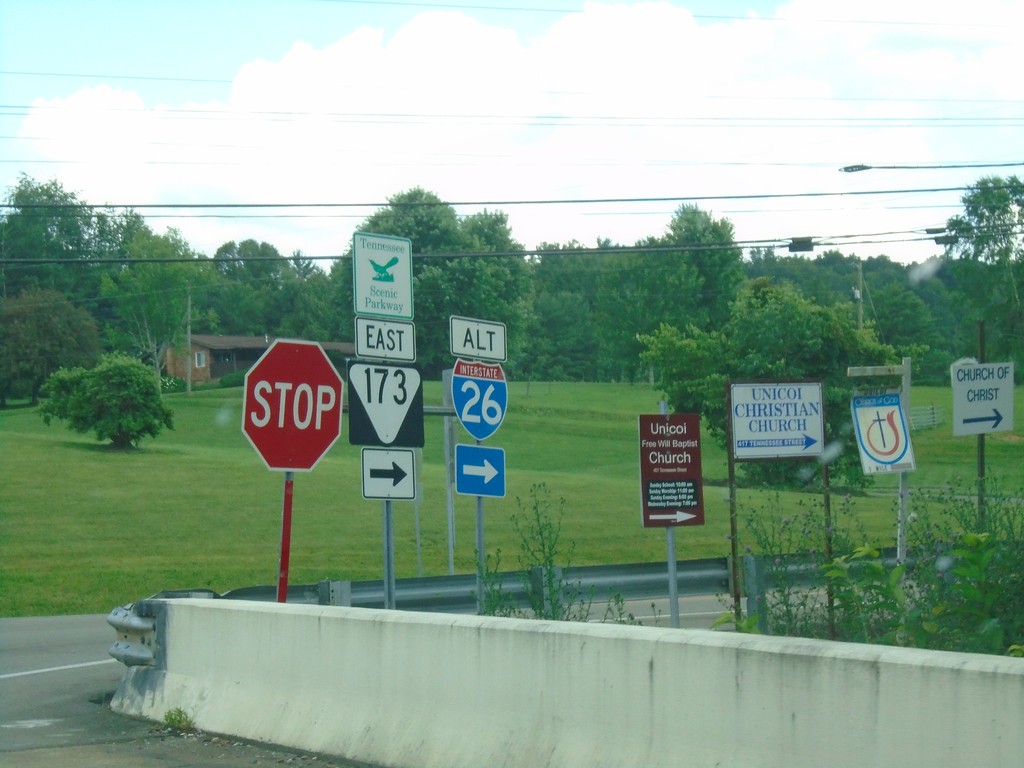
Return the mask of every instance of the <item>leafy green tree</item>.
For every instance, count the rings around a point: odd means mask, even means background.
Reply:
[[[656,367],[659,382],[675,412],[700,412],[713,435],[724,441],[727,417],[724,394],[727,381],[772,381],[801,380],[822,381],[826,421],[826,439],[842,446],[842,453],[833,465],[835,473],[851,485],[863,484],[857,451],[851,436],[850,398],[853,386],[845,371],[851,365],[877,365],[891,363],[897,354],[892,348],[878,342],[871,329],[857,330],[846,312],[812,303],[791,285],[772,285],[767,279],[756,280],[744,287],[734,303],[730,320],[719,330],[705,331],[692,326],[682,330],[666,325],[641,340],[645,347],[644,359]],[[800,478],[806,462],[744,463],[742,470],[754,482],[791,483]]]
[[[163,427],[173,429],[173,412],[162,403],[159,387],[147,365],[122,354],[103,355],[96,368],[62,368],[49,377],[44,389],[49,398],[38,411],[48,426],[54,418],[65,421],[70,429],[80,433],[95,432],[97,440],[110,442],[117,449],[135,448],[143,437],[156,437]]]
[[[370,216],[358,229],[368,233],[406,237],[412,240],[413,252],[419,254],[450,253],[459,250],[463,245],[458,217],[453,207],[443,201],[435,194],[418,187],[398,193],[389,198],[387,206]],[[413,259],[414,278],[424,265],[423,260]]]
[[[59,368],[93,363],[99,352],[99,337],[96,324],[88,312],[71,304],[60,292],[50,289],[26,291],[19,296],[0,303],[0,407],[4,404],[7,393],[22,391],[30,395],[32,406],[37,404],[40,389],[48,377]]]
[[[732,224],[726,219],[718,220],[696,206],[684,205],[678,208],[662,237],[651,237],[636,244],[641,248],[666,250],[632,251],[624,248],[622,253],[602,257],[602,278],[599,288],[600,345],[611,352],[617,366],[614,377],[632,380],[639,371],[642,346],[638,337],[654,332],[662,323],[677,327],[694,326],[703,329],[720,326],[728,315],[728,308],[742,279],[741,249],[734,245]]]
[[[183,341],[187,308],[187,296],[190,284],[203,285],[209,278],[209,272],[195,263],[196,255],[177,231],[172,230],[165,235],[158,235],[146,228],[136,232],[128,248],[128,256],[135,261],[104,277],[101,287],[102,295],[110,301],[118,319],[109,329],[114,347],[131,351],[151,363],[155,378],[159,378],[165,362],[165,352]]]
[[[734,231],[732,223],[727,219],[716,219],[709,213],[693,205],[684,204],[676,211],[661,242],[665,245],[676,245],[682,248],[681,255],[696,273],[699,279],[700,298],[699,305],[707,314],[707,321],[711,327],[719,327],[729,319],[730,307],[743,280],[742,259],[742,250],[734,244]]]
[[[9,211],[0,222],[0,241],[4,258],[8,260],[47,260],[42,264],[8,265],[0,273],[3,280],[2,295],[12,297],[31,289],[51,289],[71,297],[86,288],[81,285],[83,275],[75,269],[69,269],[67,263],[91,258],[91,240],[93,221],[91,209],[74,194],[66,191],[56,180],[40,183],[22,174],[6,201]]]
[[[962,199],[964,213],[948,220],[947,228],[956,238],[956,243],[950,246],[949,252],[963,262],[956,270],[964,290],[974,302],[976,320],[985,320],[993,355],[1015,355],[1019,363],[1024,353],[1024,306],[1021,299],[1024,294],[1024,181],[1015,176],[1004,179],[999,177],[983,177],[966,192]]]
[[[344,337],[331,332],[331,317],[338,314],[343,310],[333,303],[330,280],[327,274],[313,264],[311,260],[303,258],[300,253],[295,253],[289,262],[290,268],[285,277],[282,288],[284,296],[285,313],[278,330],[278,335],[320,341],[336,341]]]
[[[218,278],[204,295],[202,305],[213,321],[210,332],[255,336],[267,334],[277,335],[286,313],[285,284],[289,277],[289,264],[275,247],[268,243],[248,239],[240,242],[231,241],[220,245],[212,259]]]
[[[928,306],[911,288],[899,283],[889,283],[872,294],[873,324],[877,335],[881,341],[895,348],[899,356],[911,356],[915,366],[915,380],[936,383],[948,382],[950,364],[954,358],[945,348],[945,343],[934,322]]]
[[[510,369],[515,370],[525,341],[525,329],[529,315],[532,297],[528,264],[517,252],[523,247],[512,238],[505,213],[484,211],[460,221],[460,250],[471,254],[426,259],[415,281],[417,326],[417,347],[420,363],[427,371],[436,374],[453,363],[448,351],[449,345],[448,319],[452,314],[503,322],[507,330],[507,349]]]
[[[528,337],[531,341],[523,371],[530,379],[601,381],[609,361],[608,350],[602,347],[599,339],[597,306],[602,258],[576,252],[584,247],[576,240],[563,245],[546,243],[539,246],[540,253],[530,264],[534,298]]]

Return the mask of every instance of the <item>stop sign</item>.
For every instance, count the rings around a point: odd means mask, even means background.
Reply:
[[[341,432],[343,383],[341,378],[319,344],[313,342],[276,340],[245,375],[244,386],[242,431],[270,470],[285,471],[310,471],[339,437]]]

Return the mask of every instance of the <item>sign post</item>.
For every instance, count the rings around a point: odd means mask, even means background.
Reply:
[[[673,628],[679,628],[678,583],[676,561],[675,527],[681,525],[704,525],[704,517],[699,422],[699,414],[668,414],[667,403],[661,400],[658,415],[642,415],[638,416],[641,506],[643,527],[665,527],[669,585],[670,623]]]
[[[502,424],[508,406],[508,385],[500,363],[488,363],[464,360],[459,358],[452,369],[450,396],[457,417],[468,433],[476,439],[475,453],[470,446],[456,446],[456,471],[457,493],[461,475],[463,488],[473,487],[479,491],[487,490],[487,482],[478,482],[489,475],[493,478],[500,474],[500,495],[504,496],[504,452],[481,454],[480,442],[491,436]],[[453,334],[464,331],[468,334],[459,341],[453,336],[451,343],[451,350],[464,348],[472,342],[473,350],[477,357],[505,355],[504,328],[503,324],[452,317],[450,327]],[[483,578],[486,567],[486,557],[484,537],[484,493],[475,493],[476,499],[476,545],[478,561],[477,587],[478,609],[482,614],[485,600]],[[489,455],[500,462],[500,472],[492,462],[494,473],[468,459],[471,455],[480,460]],[[458,464],[460,456],[464,457],[461,470]],[[496,490],[485,495],[499,495]]]
[[[414,362],[416,358],[415,327],[411,321],[414,317],[413,294],[412,244],[410,239],[358,232],[353,235],[353,292],[357,356],[386,361]],[[350,399],[350,443],[360,445],[422,447],[424,443],[421,376],[416,368],[377,364],[353,363],[349,365]],[[413,451],[392,452],[364,449],[362,453],[363,497],[383,499],[383,519],[385,608],[395,608],[395,581],[393,539],[393,498],[416,498]]]
[[[1013,363],[987,364],[983,362],[985,355],[985,324],[981,320],[978,333],[978,350],[979,360],[967,359],[957,361],[950,367],[953,392],[953,436],[977,435],[977,472],[978,516],[979,529],[983,526],[985,515],[985,435],[991,432],[1012,430],[1014,425],[1014,372]]]
[[[824,406],[821,382],[790,381],[786,382],[730,382],[726,384],[729,496],[732,579],[732,595],[736,620],[741,619],[735,461],[765,461],[795,459],[818,459],[824,451]],[[829,488],[827,464],[823,464],[823,476],[826,540],[826,549],[831,549]]]
[[[349,390],[349,442],[354,445],[386,447],[390,450],[364,448],[361,453],[364,498],[382,498],[384,557],[384,608],[395,609],[395,591],[393,499],[415,499],[416,492],[414,451],[393,449],[424,447],[422,380],[419,371],[413,367],[352,361],[348,366]]]
[[[244,379],[242,431],[270,470],[285,472],[277,601],[286,602],[289,564],[294,471],[311,471],[341,434],[343,382],[321,347],[313,342],[276,340],[246,374]]]
[[[903,357],[900,365],[848,367],[847,377],[901,377],[901,385],[894,398],[891,391],[855,397],[851,403],[863,469],[868,473],[868,466],[874,467],[876,471],[897,471],[899,475],[899,504],[897,516],[897,561],[903,563],[906,558],[906,532],[910,492],[907,472],[915,467],[905,416],[911,385],[911,357]],[[872,426],[871,408],[875,408],[874,417],[881,419]],[[904,442],[904,448],[894,447],[896,439]],[[885,400],[868,399],[886,396]]]

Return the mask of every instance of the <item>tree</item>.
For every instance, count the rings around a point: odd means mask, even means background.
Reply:
[[[240,242],[230,241],[220,246],[214,255],[212,262],[215,267],[218,278],[203,300],[203,304],[216,327],[207,329],[223,333],[254,336],[269,334],[276,335],[286,313],[285,282],[290,276],[290,265],[272,244],[248,239]]]
[[[873,323],[877,336],[882,342],[895,348],[898,356],[910,356],[915,364],[915,381],[941,384],[949,381],[949,366],[954,358],[945,348],[944,341],[934,322],[928,306],[914,291],[901,283],[889,283],[874,292],[871,300]]]
[[[604,377],[609,351],[601,345],[598,333],[599,314],[597,305],[602,259],[578,252],[584,247],[575,240],[564,245],[545,243],[538,246],[541,253],[529,263],[534,298],[528,335],[530,342],[523,373],[532,379],[597,381]]]
[[[742,262],[742,250],[734,244],[734,231],[732,223],[727,219],[715,219],[707,212],[694,205],[684,204],[678,208],[660,242],[665,245],[677,245],[682,248],[681,255],[692,267],[699,278],[700,305],[707,314],[707,321],[711,327],[719,327],[728,320],[730,306],[743,279]]]
[[[369,233],[405,237],[413,240],[413,253],[428,254],[458,251],[462,244],[459,220],[454,208],[440,199],[437,195],[418,187],[398,193],[389,198],[387,206],[373,214],[360,226],[360,230]],[[414,278],[423,264],[422,260],[414,260]]]
[[[46,289],[55,290],[70,297],[96,286],[82,285],[82,274],[68,267],[67,263],[91,258],[91,239],[93,223],[91,209],[73,194],[68,192],[55,180],[41,184],[23,174],[5,201],[10,210],[0,222],[0,242],[4,259],[10,260],[44,260],[49,263],[6,266],[0,274],[3,280],[1,295],[12,298],[29,289]]]
[[[0,252],[8,264],[0,268],[0,296],[13,297],[28,289],[49,289],[59,291],[75,304],[90,311],[98,322],[105,320],[104,307],[98,303],[99,287],[103,276],[116,270],[116,265],[105,260],[127,256],[127,245],[137,231],[145,226],[140,216],[133,211],[96,210],[72,193],[68,192],[55,180],[39,183],[23,174],[5,202],[10,210],[0,218]]]
[[[0,406],[5,405],[6,394],[21,391],[30,396],[32,405],[37,405],[40,389],[48,377],[60,367],[91,364],[99,353],[99,337],[96,324],[88,312],[72,305],[58,290],[27,290],[16,298],[9,299],[0,304]]]
[[[54,418],[66,421],[69,428],[80,433],[94,431],[98,441],[109,440],[113,447],[121,449],[135,448],[144,436],[156,437],[163,427],[173,429],[173,412],[162,403],[159,387],[147,366],[125,355],[109,354],[102,357],[96,368],[61,368],[48,379],[44,391],[50,397],[38,410],[47,426]]]
[[[948,220],[947,229],[957,239],[948,251],[962,262],[956,270],[964,289],[974,302],[976,320],[985,320],[993,354],[1016,355],[1019,361],[1024,352],[1024,307],[1021,302],[1024,291],[1024,182],[1015,176],[1004,179],[995,176],[982,178],[966,192],[962,199],[964,213]]]
[[[203,283],[208,279],[203,270],[188,261],[197,258],[178,231],[172,230],[165,235],[158,235],[146,228],[135,233],[128,250],[129,257],[135,261],[104,277],[101,288],[103,296],[111,301],[118,319],[110,331],[116,348],[128,349],[152,365],[155,378],[159,379],[165,363],[165,352],[180,342],[184,336],[189,284]]]
[[[771,381],[804,380],[822,382],[826,421],[826,439],[839,442],[844,450],[833,467],[838,475],[855,486],[864,482],[851,436],[850,398],[853,386],[845,371],[852,365],[879,365],[889,363],[897,356],[893,349],[878,342],[871,329],[857,330],[846,312],[836,307],[824,307],[807,300],[794,286],[774,285],[762,277],[743,287],[732,308],[732,315],[721,330],[704,331],[692,326],[683,330],[665,325],[641,340],[645,348],[644,359],[657,367],[659,382],[675,412],[700,412],[712,434],[723,440],[726,433],[725,385],[727,381]],[[801,468],[793,462],[765,463],[745,462],[744,472],[752,481],[780,483],[797,480]]]
[[[613,376],[632,380],[639,371],[642,346],[637,338],[654,332],[662,324],[678,327],[694,326],[703,329],[720,326],[728,316],[728,308],[743,277],[740,247],[734,245],[732,224],[726,219],[718,220],[694,205],[681,205],[662,236],[648,238],[637,243],[641,251],[623,249],[622,253],[601,257],[603,270],[599,290],[599,331],[602,345],[614,356],[617,369]]]

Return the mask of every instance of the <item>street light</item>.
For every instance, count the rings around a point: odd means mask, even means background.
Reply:
[[[976,163],[954,164],[918,164],[877,166],[864,164],[854,164],[841,167],[839,171],[847,173],[852,173],[870,170],[942,170],[949,169],[982,168],[1013,167],[1024,166],[1024,162],[1005,162],[1001,163]]]

